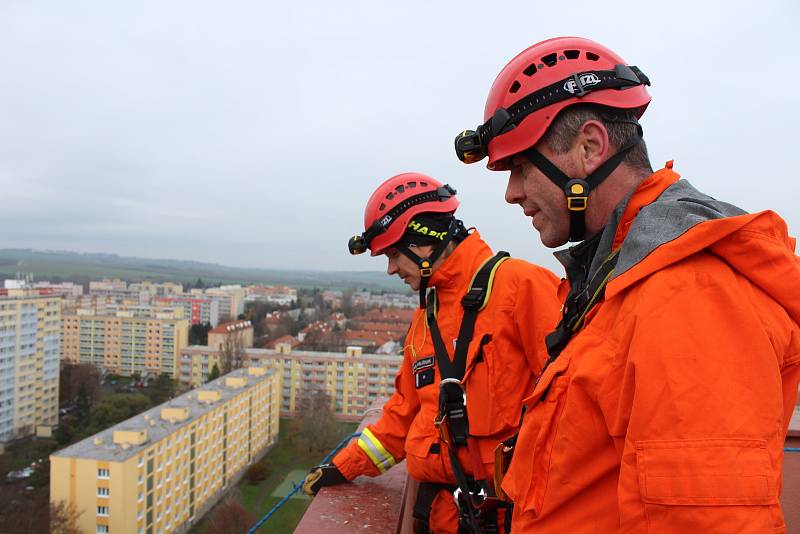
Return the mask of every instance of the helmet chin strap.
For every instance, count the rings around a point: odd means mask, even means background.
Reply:
[[[642,137],[640,128],[638,138],[623,147],[584,179],[578,179],[569,177],[533,146],[521,153],[548,178],[563,191],[567,200],[567,208],[570,213],[570,230],[569,241],[573,242],[582,241],[586,236],[586,230],[585,213],[588,206],[588,198],[591,191],[596,188],[621,164],[628,152],[640,142]]]
[[[439,242],[428,257],[422,258],[413,252],[409,246],[399,243],[395,245],[396,249],[405,255],[410,259],[418,266],[420,277],[419,295],[420,299],[420,308],[427,308],[427,299],[426,299],[428,283],[433,273],[433,266],[436,261],[444,251],[451,241],[460,237],[462,232],[466,232],[460,220],[453,218],[450,223],[445,237]]]

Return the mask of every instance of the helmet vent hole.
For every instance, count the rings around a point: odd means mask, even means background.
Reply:
[[[391,192],[387,194],[386,197],[387,200],[392,200],[394,197],[395,196],[393,192]]]
[[[381,203],[379,207],[379,211],[381,211],[385,210],[386,207],[384,203]]]
[[[580,54],[580,50],[567,50],[563,52],[567,59],[578,59]]]
[[[428,185],[428,183],[423,181],[420,181],[420,186],[423,187],[427,187]]]
[[[587,60],[596,61],[599,59],[599,55],[595,54],[591,52],[587,52],[586,55]]]
[[[400,185],[399,185],[394,189],[398,192],[396,193],[403,193],[405,188],[402,184]]]
[[[533,75],[537,70],[536,64],[535,63],[530,65],[525,69],[524,68],[523,74],[529,77]]]
[[[552,53],[542,57],[541,60],[543,63],[549,67],[555,66],[557,62],[557,55],[556,53]]]
[[[417,183],[412,181],[407,183],[408,188],[412,189],[415,188],[416,188]]]
[[[511,93],[515,93],[520,89],[521,85],[519,82],[520,81],[514,81],[509,91]]]

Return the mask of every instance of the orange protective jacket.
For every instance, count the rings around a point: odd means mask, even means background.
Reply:
[[[464,379],[470,433],[477,437],[482,460],[491,480],[494,446],[517,432],[523,398],[529,394],[546,358],[544,337],[558,321],[557,278],[550,271],[521,260],[511,259],[499,266],[488,305],[478,314],[468,353]],[[410,476],[421,482],[455,483],[445,444],[441,442],[433,421],[438,411],[439,387],[440,378],[424,310],[418,308],[406,338],[402,366],[395,380],[395,392],[385,405],[380,420],[366,428],[358,440],[352,442],[335,457],[333,462],[349,481],[360,475],[376,476],[405,458]],[[475,230],[436,268],[429,285],[436,288],[438,300],[437,320],[444,342],[450,346],[457,337],[463,313],[461,302],[473,277],[484,261],[494,254]],[[473,473],[473,463],[464,446],[459,451],[460,464],[469,475]]]
[[[749,214],[700,193],[671,170],[670,163],[641,184],[629,200],[616,210],[603,234],[594,257],[602,259],[621,246],[619,260],[605,291],[605,300],[597,306],[557,359],[547,368],[526,404],[527,409],[511,466],[501,486],[515,502],[512,532],[665,532],[742,533],[786,532],[779,500],[784,442],[800,376],[800,265],[784,222],[772,212]],[[559,288],[563,299],[569,288]]]

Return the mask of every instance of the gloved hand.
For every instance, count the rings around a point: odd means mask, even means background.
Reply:
[[[337,468],[332,464],[324,464],[312,468],[306,477],[303,486],[304,492],[310,496],[315,495],[321,487],[341,484],[348,481]]]

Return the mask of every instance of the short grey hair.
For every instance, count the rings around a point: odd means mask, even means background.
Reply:
[[[637,118],[633,110],[624,110],[589,104],[582,104],[569,107],[560,112],[539,141],[545,143],[549,149],[558,154],[566,152],[571,148],[581,126],[589,120],[595,120],[602,123],[608,132],[610,143],[618,150],[639,138],[639,143],[629,150],[623,162],[637,171],[647,172],[649,174],[653,172],[644,139],[639,137],[639,128]]]

